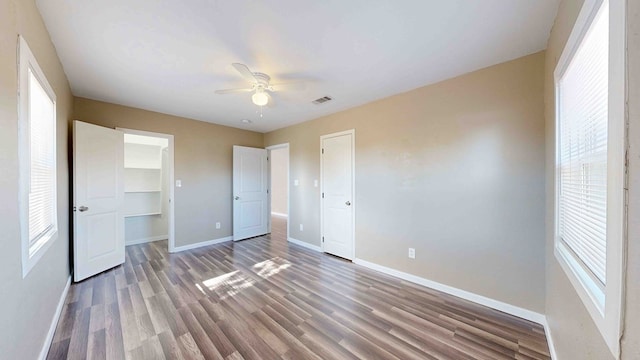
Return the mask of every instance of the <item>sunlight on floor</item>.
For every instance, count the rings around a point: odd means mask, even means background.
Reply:
[[[249,277],[238,270],[202,281],[202,284],[209,290],[217,294],[222,299],[233,296],[243,290],[254,285],[257,281]],[[264,261],[251,266],[258,276],[266,279],[292,266],[292,264],[286,260],[279,257],[275,257]],[[200,285],[196,283],[196,287],[204,294],[206,295],[205,291]]]
[[[255,280],[249,278],[238,270],[213,278],[203,281],[203,284],[211,291],[215,292],[222,299],[233,296],[244,289],[252,286],[255,282]]]
[[[286,260],[279,257],[275,257],[256,264],[251,268],[258,270],[257,274],[265,279],[276,274],[285,269],[289,268],[292,264]]]

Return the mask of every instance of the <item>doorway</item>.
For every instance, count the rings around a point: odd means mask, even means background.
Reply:
[[[354,260],[355,254],[355,129],[321,136],[321,226],[322,248],[324,252],[350,260]]]
[[[288,224],[289,216],[289,143],[267,147],[268,152],[270,180],[269,185],[270,223],[270,231],[272,235],[272,239],[281,239],[288,240],[289,228]]]
[[[158,241],[167,240],[169,252],[174,252],[175,243],[174,234],[174,191],[173,182],[174,172],[173,135],[127,129],[117,129],[124,132],[124,201],[123,205],[125,240],[125,246]]]

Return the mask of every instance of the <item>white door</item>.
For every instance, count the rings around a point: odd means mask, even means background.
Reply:
[[[121,210],[124,196],[124,141],[123,132],[78,121],[74,121],[74,229],[74,280],[79,281],[123,263],[125,259],[124,228],[124,218]]]
[[[263,149],[238,146],[233,146],[233,192],[234,196],[233,205],[233,240],[236,241],[268,233],[269,208],[268,203],[268,179],[267,150]]]
[[[321,169],[322,197],[321,207],[323,251],[352,261],[354,254],[354,166],[354,130],[321,136]]]

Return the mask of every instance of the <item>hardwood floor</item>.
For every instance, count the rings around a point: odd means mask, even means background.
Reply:
[[[168,255],[166,241],[127,247],[126,261],[123,265],[71,286],[47,359],[380,359],[550,359],[543,329],[540,325],[370,270],[332,256],[314,252],[286,242],[285,220],[274,218],[272,235],[235,243],[231,242]]]

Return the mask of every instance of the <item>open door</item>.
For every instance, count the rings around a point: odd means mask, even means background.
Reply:
[[[233,240],[236,241],[265,234],[269,231],[268,180],[267,149],[233,146],[233,192],[234,196],[233,205]]]
[[[124,228],[124,218],[121,210],[124,197],[124,136],[123,132],[74,120],[73,136],[74,174],[74,281],[79,281],[123,263],[125,259]]]

